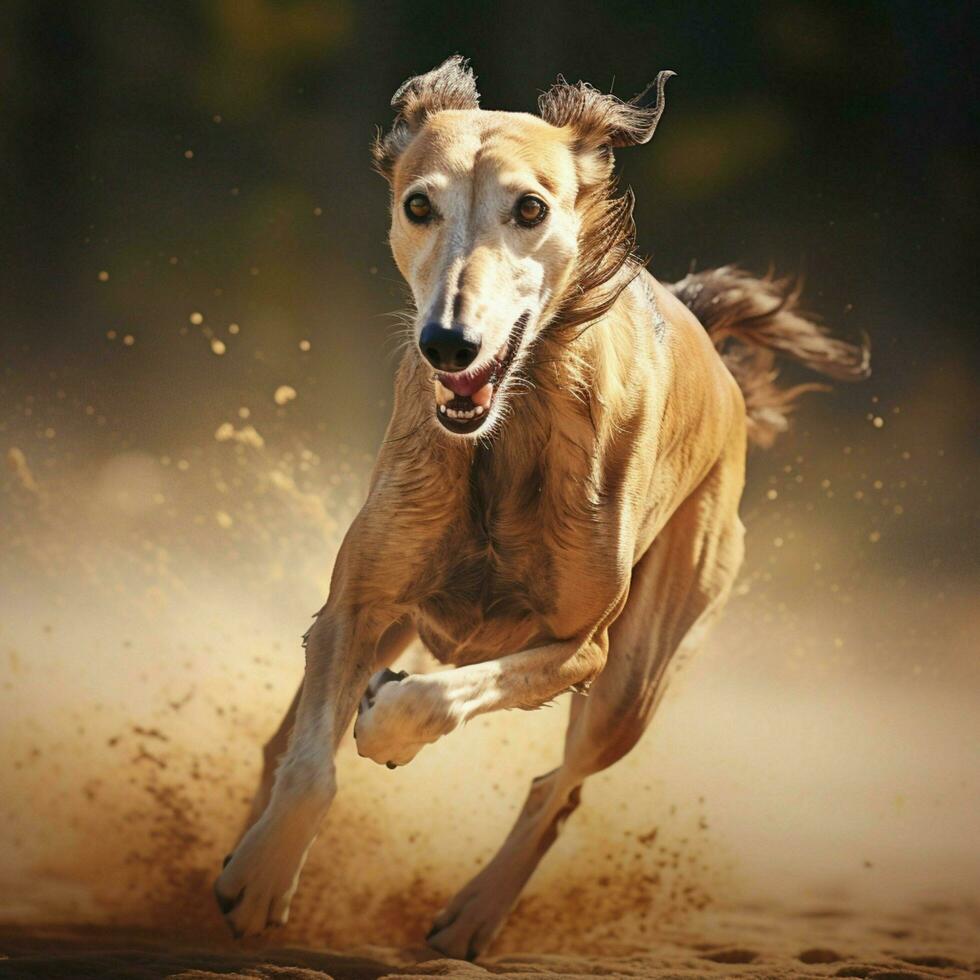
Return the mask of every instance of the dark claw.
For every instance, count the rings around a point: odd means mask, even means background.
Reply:
[[[223,870],[227,866],[233,858],[233,854],[229,854],[224,857],[222,865]]]
[[[433,925],[428,932],[425,937],[425,941],[427,942],[435,935],[440,931],[439,926]]]
[[[392,761],[388,761],[386,764],[386,767],[391,770],[395,769],[397,768],[397,764]]]
[[[235,909],[240,902],[244,894],[244,886],[233,900],[221,894],[215,885],[214,891],[215,899],[222,914],[227,915]]]

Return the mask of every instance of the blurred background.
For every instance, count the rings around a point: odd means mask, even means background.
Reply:
[[[808,306],[841,333],[871,335],[874,373],[870,382],[808,399],[775,450],[752,455],[744,507],[749,557],[739,590],[703,656],[682,674],[646,740],[623,765],[591,782],[586,804],[532,885],[523,922],[538,921],[602,881],[601,900],[642,919],[752,895],[833,903],[967,895],[977,881],[977,662],[975,275],[970,247],[979,189],[973,157],[978,103],[966,6],[901,2],[651,3],[358,3],[335,0],[183,0],[166,4],[7,0],[0,10],[0,452],[0,751],[3,767],[0,917],[134,919],[216,929],[209,882],[238,827],[264,739],[288,703],[303,670],[299,637],[323,600],[338,541],[358,506],[390,410],[396,324],[406,296],[387,251],[387,185],[370,171],[368,146],[399,83],[457,51],[472,59],[485,107],[529,111],[559,72],[628,98],[664,67],[677,71],[654,143],[619,155],[623,182],[636,190],[640,248],[662,280],[725,262],[806,274]],[[315,927],[318,937],[409,936],[501,841],[532,777],[556,762],[565,704],[538,714],[481,719],[394,774],[343,752],[341,799],[299,894],[294,928]],[[528,941],[517,923],[504,941]]]

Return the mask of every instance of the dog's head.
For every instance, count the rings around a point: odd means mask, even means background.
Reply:
[[[374,143],[376,167],[390,181],[392,196],[391,244],[396,263],[413,292],[416,312],[414,335],[418,355],[433,373],[433,413],[445,429],[458,436],[473,437],[490,432],[504,413],[509,380],[532,358],[535,338],[553,322],[581,323],[598,317],[610,307],[627,279],[619,273],[633,262],[632,197],[614,197],[612,148],[648,142],[664,109],[663,88],[671,72],[662,72],[648,90],[628,103],[584,85],[560,81],[539,99],[540,115],[480,110],[474,76],[462,59],[455,56],[429,73],[408,80],[392,98],[397,115],[391,130]]]

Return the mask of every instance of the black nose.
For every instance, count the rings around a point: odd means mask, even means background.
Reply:
[[[451,373],[464,370],[476,359],[481,347],[480,342],[468,339],[461,327],[445,328],[439,323],[432,322],[427,324],[421,331],[419,345],[422,354],[431,365],[438,370]]]

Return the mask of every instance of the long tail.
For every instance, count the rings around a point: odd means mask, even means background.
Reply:
[[[667,287],[698,317],[742,390],[746,405],[749,438],[756,444],[767,448],[786,427],[798,397],[806,391],[827,390],[826,384],[808,383],[784,388],[777,386],[777,357],[788,358],[837,381],[858,381],[870,376],[870,347],[866,336],[857,345],[832,337],[826,329],[799,311],[800,285],[792,279],[776,279],[772,274],[760,279],[734,266],[727,266],[692,274]]]

